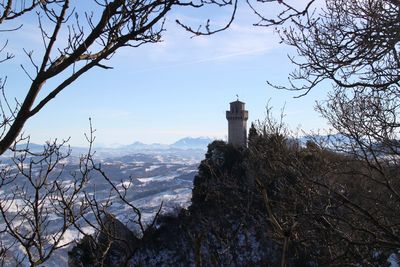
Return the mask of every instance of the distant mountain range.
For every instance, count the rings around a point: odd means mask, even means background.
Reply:
[[[179,149],[200,149],[204,150],[206,149],[208,144],[215,140],[208,137],[200,137],[196,138],[190,137],[185,137],[171,144],[158,144],[160,143],[147,144],[140,142],[136,142],[132,144],[115,148],[118,149],[138,149],[138,150],[142,149],[146,150]]]
[[[96,155],[102,157],[116,157],[129,154],[140,153],[150,154],[156,153],[160,154],[171,153],[178,155],[183,155],[187,156],[190,154],[198,154],[203,156],[208,144],[212,142],[214,139],[207,137],[200,137],[196,138],[192,137],[185,137],[171,144],[158,144],[160,143],[147,144],[140,142],[135,142],[131,144],[112,148],[94,144],[94,150],[96,151]],[[87,153],[87,147],[72,147],[71,145],[72,154],[77,156],[81,154]],[[29,148],[31,152],[38,152],[43,151],[44,145],[30,143]],[[27,144],[18,144],[16,149],[26,149]],[[10,151],[3,156],[11,156]]]
[[[206,151],[207,147],[214,139],[207,137],[186,137],[176,141],[176,142],[169,144],[163,144],[157,143],[147,144],[137,141],[131,144],[112,147],[94,143],[94,149],[97,155],[106,156],[118,156],[136,153],[154,154],[152,153],[161,154],[169,153],[178,154],[186,153],[184,154],[186,155],[192,151],[196,151],[202,154]],[[338,142],[349,142],[348,138],[338,134],[330,136],[322,135],[301,136],[293,139],[303,145],[305,145],[308,140],[313,140],[318,143],[321,142],[325,142],[329,138]],[[77,147],[71,146],[72,154],[77,155],[84,153],[87,153],[87,147]],[[36,152],[43,151],[44,145],[30,143],[29,148],[31,152]],[[26,149],[26,144],[19,144],[16,149]]]

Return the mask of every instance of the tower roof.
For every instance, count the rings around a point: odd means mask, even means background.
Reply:
[[[235,103],[246,104],[244,102],[237,100],[229,103],[231,104]]]

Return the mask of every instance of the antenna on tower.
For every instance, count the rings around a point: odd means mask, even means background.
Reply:
[[[237,101],[239,101],[239,97],[237,93],[236,95],[237,99]]]

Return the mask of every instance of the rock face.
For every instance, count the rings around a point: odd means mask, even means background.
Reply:
[[[125,266],[126,263],[133,254],[140,240],[121,222],[111,214],[105,213],[100,222],[101,228],[96,238],[94,237],[87,236],[82,239],[79,244],[72,249],[69,253],[69,267],[86,266]]]
[[[102,219],[102,225],[100,233],[98,237],[98,243],[102,245],[101,250],[105,252],[109,251],[108,255],[111,258],[108,260],[114,264],[114,266],[121,265],[133,254],[135,249],[138,244],[138,239],[123,223],[116,219],[112,214],[106,213]]]

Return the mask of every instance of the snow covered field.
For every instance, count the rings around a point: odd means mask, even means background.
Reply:
[[[171,212],[177,207],[187,207],[190,203],[193,177],[196,173],[198,164],[205,151],[198,151],[185,157],[171,154],[135,154],[109,158],[104,158],[100,160],[103,171],[118,189],[128,188],[125,199],[141,210],[143,222],[150,222],[163,202],[162,212]],[[84,191],[89,195],[95,196],[98,203],[105,203],[108,199],[110,205],[105,209],[133,229],[137,226],[133,221],[135,217],[131,207],[122,202],[115,193],[110,194],[111,185],[98,173],[93,173]],[[17,194],[12,198],[11,192],[19,191],[34,195],[34,191],[23,177],[16,179],[14,183],[2,186],[0,190],[0,200],[3,205],[8,207],[7,212],[11,218],[26,207],[26,202],[22,201],[25,193]],[[77,229],[71,226],[64,233],[59,245],[67,245],[56,251],[43,266],[66,266],[68,260],[67,253],[76,240],[82,237]],[[17,243],[13,237],[6,233],[1,233],[6,226],[4,219],[0,218],[0,239],[4,246],[9,246],[7,266],[15,266],[15,260],[9,260],[15,257],[22,261],[23,265],[28,265],[28,258],[23,258],[24,248]],[[54,235],[60,228],[64,221],[54,210],[53,199],[46,199],[41,206],[46,217],[46,225],[49,236]],[[76,160],[72,160],[65,165],[61,176],[57,178],[66,186],[73,186],[73,178],[71,174],[80,170]],[[93,233],[94,229],[81,221],[81,229],[86,233]],[[12,222],[14,226],[27,223],[17,219]],[[32,174],[40,177],[40,170],[33,169]],[[29,227],[26,227],[27,235],[32,234]],[[86,217],[89,218],[94,216],[87,212]]]

